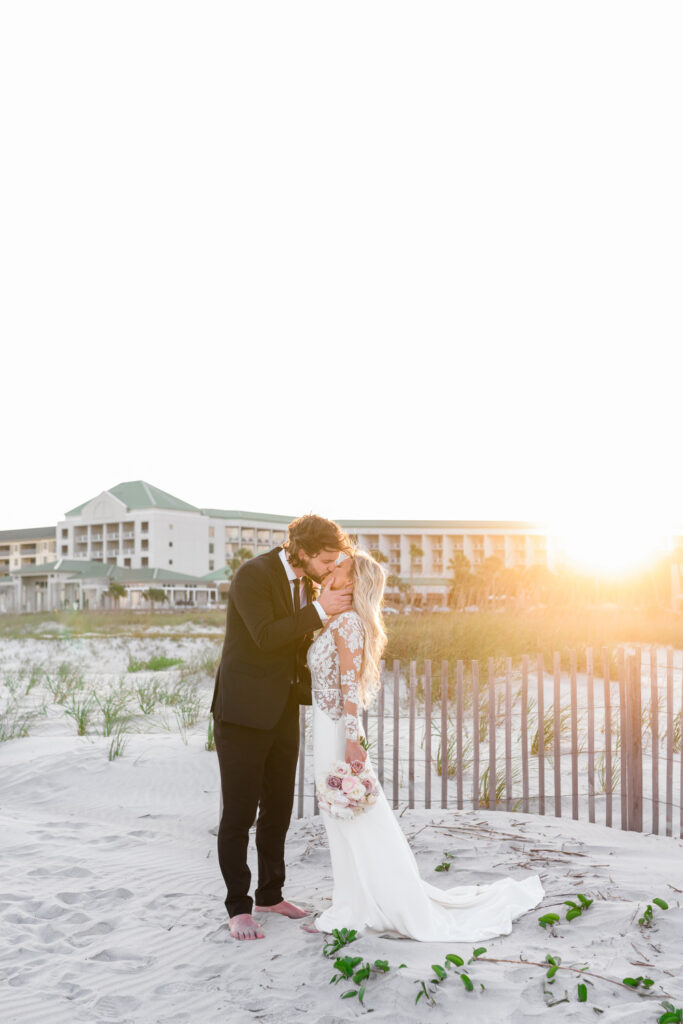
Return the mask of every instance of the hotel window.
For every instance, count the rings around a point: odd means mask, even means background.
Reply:
[[[62,529],[62,537],[63,539],[67,539],[68,537],[68,529]]]
[[[124,566],[127,567],[131,567],[131,559],[129,558],[125,558],[124,561]]]
[[[141,563],[142,567],[148,567],[148,557],[143,556],[141,559]]]
[[[173,561],[171,558],[168,563],[169,565],[173,565]]]
[[[169,541],[168,544],[169,547],[173,547],[173,542],[171,541]]]
[[[209,543],[209,553],[212,554],[214,553],[214,545],[213,543]]]
[[[210,537],[214,537],[214,527],[209,527],[209,535]]]
[[[213,571],[214,569],[214,561],[210,560],[212,561],[209,561],[209,571]]]
[[[148,532],[148,526],[149,526],[148,522],[142,522],[141,525],[141,532]]]

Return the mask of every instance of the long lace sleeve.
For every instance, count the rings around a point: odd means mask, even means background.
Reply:
[[[342,614],[335,624],[334,635],[340,666],[340,683],[343,699],[346,738],[358,742],[359,734],[358,720],[359,700],[359,686],[364,639],[361,621],[356,612]]]

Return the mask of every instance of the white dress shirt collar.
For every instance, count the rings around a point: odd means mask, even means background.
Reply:
[[[282,548],[278,554],[283,565],[289,581],[292,582],[302,578],[297,576],[289,562],[284,548]]]

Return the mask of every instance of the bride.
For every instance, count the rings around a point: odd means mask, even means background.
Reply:
[[[384,587],[384,570],[370,555],[360,550],[337,565],[327,585],[334,589],[353,583],[353,609],[330,619],[309,649],[307,657],[312,676],[314,769],[321,811],[327,832],[334,880],[332,905],[313,922],[317,930],[327,932],[340,928],[381,931],[423,941],[476,941],[511,932],[513,920],[539,903],[544,893],[538,876],[532,875],[518,880],[507,877],[485,885],[466,885],[443,890],[421,879],[416,860],[380,787],[375,805],[347,820],[331,816],[324,808],[323,786],[333,761],[345,761],[356,770],[370,758],[360,742],[363,732],[358,710],[369,705],[379,689],[379,662],[386,640],[380,613]]]

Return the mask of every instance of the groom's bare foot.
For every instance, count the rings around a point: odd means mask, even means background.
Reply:
[[[277,913],[292,919],[296,919],[309,916],[310,912],[305,910],[290,902],[284,900],[274,905],[266,907],[256,906],[253,909],[258,912],[266,912]]]
[[[265,936],[251,914],[246,913],[233,916],[229,920],[229,928],[233,938],[241,940],[248,940],[264,938]]]

